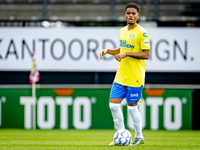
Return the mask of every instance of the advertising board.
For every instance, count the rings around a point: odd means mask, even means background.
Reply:
[[[29,71],[31,67],[31,55],[33,51],[35,51],[37,64],[39,71],[83,71],[87,72],[92,71],[105,72],[115,72],[119,63],[115,60],[113,56],[105,55],[103,60],[99,60],[99,54],[101,50],[107,48],[111,49],[119,47],[119,33],[120,27],[75,27],[77,28],[69,27],[70,28],[58,29],[34,28],[0,28],[0,71]],[[198,59],[200,52],[198,44],[200,39],[196,36],[200,34],[199,28],[146,28],[149,34],[151,47],[150,54],[151,52],[150,59],[146,61],[146,66],[147,72],[200,72],[200,59]]]
[[[80,130],[97,129],[113,129],[114,125],[109,107],[109,97],[110,89],[95,89],[63,88],[40,88],[36,90],[37,100],[35,107],[36,107],[36,129],[76,129]],[[192,107],[192,95],[191,97],[192,90],[188,89],[144,89],[143,94],[144,101],[138,105],[142,118],[142,126],[144,129],[157,130],[174,130],[191,129]],[[31,88],[0,88],[0,128],[18,128],[33,129],[33,118],[32,120],[34,102],[31,96]],[[127,111],[126,100],[124,99],[121,106],[124,115],[125,125],[127,129],[134,129],[129,115]]]

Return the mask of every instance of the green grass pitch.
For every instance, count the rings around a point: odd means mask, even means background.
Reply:
[[[0,129],[0,150],[32,150],[55,149],[59,149],[80,150],[78,149],[85,150],[122,150],[129,150],[133,149],[140,150],[167,150],[165,149],[174,150],[180,149],[183,150],[192,150],[190,149],[200,150],[200,131],[156,131],[144,130],[143,133],[145,137],[145,144],[138,146],[108,146],[111,141],[113,140],[113,136],[116,130],[88,130],[84,131],[76,130],[39,130],[31,131],[33,130],[13,129]],[[133,136],[134,136],[134,131],[130,131]]]

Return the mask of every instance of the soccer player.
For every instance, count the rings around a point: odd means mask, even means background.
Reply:
[[[145,62],[144,60],[149,58],[150,54],[150,45],[149,36],[146,30],[137,23],[137,19],[139,18],[139,9],[140,9],[138,5],[134,3],[128,3],[125,8],[125,17],[127,21],[127,26],[123,27],[119,32],[119,43],[120,47],[116,49],[107,49],[101,50],[100,55],[100,60],[106,54],[115,55],[115,59],[120,62],[118,68],[112,87],[110,95],[110,102],[109,104],[114,123],[117,129],[125,129],[124,124],[123,115],[120,108],[120,104],[124,98],[126,98],[128,107],[128,111],[130,114],[135,130],[135,137],[133,141],[129,146],[144,144],[144,138],[142,133],[141,118],[140,112],[138,111],[137,104],[142,101],[142,92],[144,84],[145,74]],[[116,145],[112,141],[109,145]]]

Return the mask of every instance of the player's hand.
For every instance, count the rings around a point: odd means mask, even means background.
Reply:
[[[126,53],[121,53],[116,55],[115,54],[115,58],[118,62],[122,61],[120,60],[126,57]]]
[[[104,50],[101,50],[100,54],[100,58],[101,60],[103,56],[107,53],[107,49],[102,49]]]

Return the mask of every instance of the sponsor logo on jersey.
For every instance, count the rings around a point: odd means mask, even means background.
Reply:
[[[134,45],[130,45],[125,43],[128,41],[124,40],[120,40],[120,46],[123,47],[130,48],[134,49]]]
[[[143,34],[144,37],[148,37],[148,35],[146,32],[144,33]]]
[[[146,46],[150,45],[149,44],[149,40],[144,40],[143,44]]]

